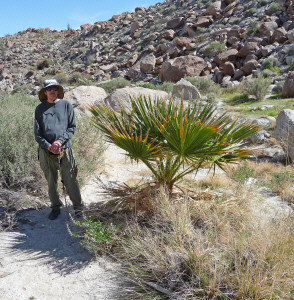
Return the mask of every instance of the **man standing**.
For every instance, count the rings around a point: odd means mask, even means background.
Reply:
[[[44,85],[39,94],[39,98],[41,102],[36,108],[35,113],[35,123],[34,128],[35,138],[39,145],[39,159],[41,167],[48,183],[48,191],[52,210],[48,217],[52,220],[56,219],[60,213],[60,207],[62,206],[57,189],[58,185],[58,170],[60,171],[62,181],[73,204],[76,215],[80,215],[83,207],[79,186],[77,180],[77,165],[71,148],[72,144],[72,137],[76,129],[75,117],[73,108],[70,102],[62,99],[64,95],[63,88],[55,79],[44,80]]]

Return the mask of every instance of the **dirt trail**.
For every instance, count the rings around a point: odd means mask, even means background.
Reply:
[[[83,248],[79,245],[79,241],[71,236],[68,229],[74,230],[73,225],[68,217],[67,209],[63,206],[60,217],[51,222],[47,217],[51,209],[47,207],[39,211],[32,210],[23,213],[20,217],[20,223],[16,231],[8,232],[0,232],[0,300],[26,300],[30,299],[41,300],[70,300],[79,300],[114,299],[119,298],[119,290],[122,283],[118,273],[119,266],[111,261],[104,258],[96,260]],[[127,164],[121,151],[114,146],[110,146],[105,153],[105,169],[102,173],[98,172],[82,190],[82,196],[86,206],[92,202],[102,201],[103,199],[99,191],[101,185],[97,178],[98,176],[106,185],[111,181],[125,181],[133,176],[135,171],[140,171],[144,166]],[[71,205],[68,210],[72,211]]]

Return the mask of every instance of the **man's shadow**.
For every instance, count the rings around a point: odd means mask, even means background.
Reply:
[[[56,220],[49,220],[48,215],[51,209],[47,207],[40,210],[30,210],[22,212],[19,217],[19,222],[17,228],[13,231],[8,231],[0,233],[1,240],[0,247],[1,255],[16,255],[18,261],[23,261],[38,260],[40,264],[48,264],[52,266],[52,271],[65,275],[86,267],[91,261],[93,257],[85,248],[80,245],[80,239],[72,237],[71,233],[78,230],[69,216],[66,208],[61,208],[61,213]]]

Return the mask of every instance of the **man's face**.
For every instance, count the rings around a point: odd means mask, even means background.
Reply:
[[[58,91],[58,86],[51,86],[47,88],[46,87],[45,94],[47,96],[48,102],[53,102],[57,99]]]

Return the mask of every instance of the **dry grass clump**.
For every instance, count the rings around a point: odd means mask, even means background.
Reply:
[[[288,165],[276,164],[268,162],[261,162],[257,163],[252,161],[246,161],[238,165],[231,167],[228,172],[229,176],[233,179],[240,184],[244,184],[250,177],[255,178],[258,182],[259,185],[269,187],[272,191],[272,192],[276,193],[285,201],[294,203],[294,170],[292,165]]]
[[[133,291],[132,298],[145,299],[155,299],[160,292],[170,299],[292,299],[294,291],[293,287],[294,279],[294,253],[293,249],[294,235],[293,220],[285,219],[273,222],[269,218],[265,227],[251,210],[251,202],[254,197],[245,190],[237,197],[209,198],[202,200],[195,200],[191,198],[176,198],[170,199],[162,189],[154,200],[156,204],[154,212],[146,218],[144,222],[136,221],[129,222],[115,251],[115,255],[122,261],[131,277],[135,278],[140,288]]]

